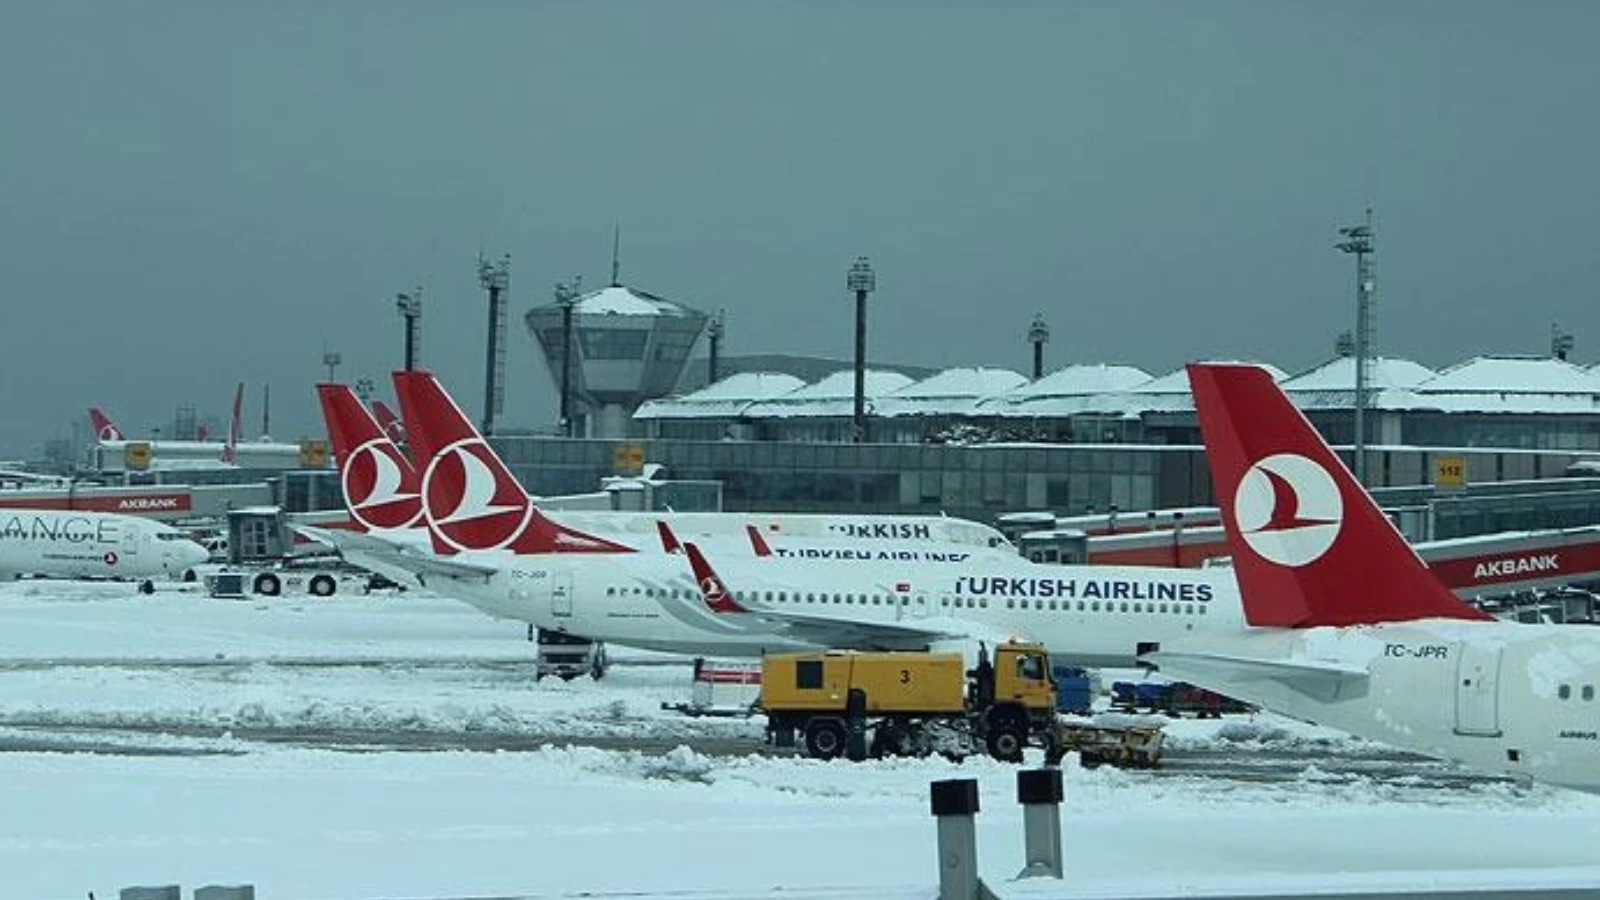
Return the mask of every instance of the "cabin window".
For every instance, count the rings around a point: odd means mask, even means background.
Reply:
[[[1159,609],[1160,613],[1168,613],[1168,603],[1161,603]]]
[[[988,604],[987,598],[980,598],[979,602],[980,608],[987,608]]]
[[[774,599],[774,592],[770,591],[766,591],[766,600],[768,603],[772,603]]]
[[[1129,610],[1129,604],[1126,602],[1121,602],[1120,612],[1127,613]]]
[[[616,590],[615,586],[608,587],[606,592],[608,596],[613,596],[616,594]]]
[[[1571,685],[1563,684],[1558,687],[1558,697],[1563,700],[1570,699],[1571,693]]]
[[[1206,614],[1208,607],[1202,603],[1198,608],[1199,614],[1204,615]]]
[[[1012,599],[1008,598],[1006,601],[1006,609],[1011,609],[1015,607],[1015,603]]]
[[[1085,609],[1085,601],[1079,600],[1077,603],[1077,611],[1082,613]]]
[[[796,662],[796,689],[821,689],[823,685],[823,663],[819,660],[801,660]]]
[[[1584,685],[1581,691],[1583,701],[1593,701],[1595,692],[1593,685]]]
[[[1091,605],[1091,611],[1098,612],[1100,609],[1100,605],[1099,601],[1094,601]]]
[[[949,597],[941,597],[941,606],[945,607],[949,606],[951,601]]]
[[[1190,615],[1194,614],[1194,604],[1184,604],[1184,613]]]

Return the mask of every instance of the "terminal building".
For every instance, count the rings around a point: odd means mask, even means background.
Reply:
[[[847,367],[811,382],[782,372],[737,372],[691,392],[668,396],[707,317],[631,288],[614,286],[578,299],[573,307],[571,379],[584,421],[570,439],[516,435],[496,436],[493,443],[533,494],[558,495],[592,490],[603,478],[635,472],[641,462],[660,465],[671,478],[721,483],[721,504],[729,510],[944,514],[991,522],[1008,511],[1047,510],[1063,515],[1115,508],[1124,512],[1209,505],[1215,502],[1183,370],[1158,375],[1123,365],[1067,365],[1035,380],[1002,368],[953,368],[918,379],[885,369],[868,369],[865,390],[869,422],[864,443],[850,442],[854,376]],[[1408,502],[1427,505],[1439,459],[1464,463],[1466,486],[1436,489],[1453,511],[1494,483],[1571,477],[1600,457],[1600,366],[1589,370],[1559,358],[1485,356],[1438,371],[1401,359],[1371,360],[1366,416],[1368,486],[1410,489]],[[1558,504],[1549,491],[1521,501],[1517,491],[1499,490],[1492,515],[1469,510],[1437,520],[1436,538],[1512,528],[1600,522],[1600,485],[1571,479]],[[1349,461],[1354,437],[1354,358],[1340,357],[1300,374],[1275,372],[1287,393]],[[530,311],[527,320],[560,383],[563,312],[559,304]]]

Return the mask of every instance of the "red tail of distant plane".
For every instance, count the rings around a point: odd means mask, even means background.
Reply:
[[[443,553],[471,550],[505,549],[524,554],[560,552],[632,552],[632,548],[560,526],[542,515],[519,483],[432,374],[421,371],[395,371],[393,378],[414,460],[423,471],[421,490],[424,514],[436,549]]]
[[[773,555],[772,548],[756,525],[747,525],[746,529],[754,554],[758,557],[769,557]]]
[[[114,424],[99,406],[89,407],[88,416],[97,440],[104,441],[119,441],[125,439],[122,431]]]
[[[232,409],[232,413],[227,434],[220,458],[223,462],[232,464],[236,461],[237,449],[242,433],[242,407],[245,384],[241,382],[237,387]]]
[[[398,445],[404,445],[406,441],[405,429],[400,419],[391,408],[381,400],[373,400],[372,405],[372,411],[378,424],[391,441]]]
[[[675,534],[665,521],[658,520],[656,524],[658,533],[661,540],[664,552],[668,554],[677,554],[683,552],[683,547]]]
[[[1427,618],[1486,619],[1486,615],[1459,600],[1431,574],[1400,533],[1264,369],[1249,365],[1193,364],[1187,367],[1217,498],[1222,513],[1249,624],[1257,626],[1300,627],[1353,625]]]
[[[411,527],[422,522],[422,507],[418,474],[347,385],[324,383],[316,386],[340,478],[347,509],[359,528],[365,530],[387,530]]]
[[[704,601],[711,610],[718,613],[734,613],[747,611],[727,590],[723,581],[715,572],[708,561],[695,543],[689,542],[682,545],[689,559],[694,577],[701,590]]]

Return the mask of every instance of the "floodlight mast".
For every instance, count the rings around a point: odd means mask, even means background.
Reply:
[[[404,320],[404,370],[409,371],[414,370],[419,362],[420,348],[420,320],[422,312],[422,289],[418,287],[409,293],[401,292],[396,294],[396,308]]]
[[[861,443],[866,441],[865,389],[866,331],[866,304],[868,295],[875,289],[875,274],[866,256],[859,256],[847,272],[847,288],[855,294],[855,335],[854,394],[852,442]]]
[[[492,434],[497,419],[503,410],[505,355],[506,304],[504,296],[509,287],[510,269],[510,255],[505,253],[497,263],[491,263],[480,255],[477,269],[480,285],[488,292],[488,327],[485,363],[486,367],[484,411],[481,432],[487,436]]]
[[[1366,485],[1366,414],[1369,401],[1370,366],[1373,353],[1373,298],[1375,287],[1371,258],[1375,250],[1375,234],[1372,224],[1372,209],[1367,207],[1365,224],[1343,227],[1338,230],[1345,240],[1335,244],[1336,249],[1356,257],[1357,316],[1354,343],[1355,356],[1354,449],[1353,471],[1359,483]]]
[[[1030,326],[1027,335],[1028,341],[1032,344],[1033,352],[1032,378],[1036,381],[1042,377],[1043,363],[1043,349],[1049,338],[1049,328],[1041,312],[1036,314]]]

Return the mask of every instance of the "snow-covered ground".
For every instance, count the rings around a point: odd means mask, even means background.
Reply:
[[[1213,893],[1401,887],[1416,891],[1484,885],[1600,885],[1600,798],[1489,779],[1445,783],[1393,775],[1352,775],[1338,762],[1382,755],[1373,745],[1274,717],[1168,724],[1173,751],[1248,760],[1282,754],[1325,758],[1286,781],[1064,767],[1066,882],[1011,882],[1024,861],[1013,768],[980,759],[823,763],[724,749],[757,743],[760,720],[695,720],[660,710],[661,702],[687,699],[688,669],[649,654],[628,655],[603,682],[531,681],[524,627],[490,620],[451,600],[400,596],[226,602],[168,588],[146,598],[122,586],[21,582],[0,586],[0,751],[0,899],[111,897],[121,885],[254,883],[260,898],[567,896],[590,892],[699,897],[932,897],[938,882],[927,785],[942,778],[976,778],[980,784],[979,853],[986,880],[1004,897],[1105,897],[1158,892]],[[394,747],[522,746],[516,752]]]

